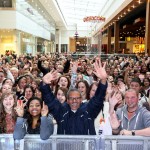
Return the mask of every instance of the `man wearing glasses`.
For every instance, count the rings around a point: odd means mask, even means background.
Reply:
[[[43,77],[43,81],[40,86],[42,91],[43,99],[48,107],[50,112],[54,117],[56,120],[58,125],[57,134],[78,135],[95,135],[94,120],[97,116],[101,110],[103,106],[103,102],[105,97],[107,85],[106,81],[107,79],[107,74],[105,70],[105,62],[102,67],[101,59],[97,60],[96,61],[94,65],[94,72],[95,74],[100,80],[95,96],[88,101],[90,102],[83,104],[82,102],[81,93],[76,89],[72,89],[68,91],[67,99],[67,103],[62,105],[56,98],[53,93],[49,86],[52,80],[58,79],[57,78],[57,71],[52,71]]]

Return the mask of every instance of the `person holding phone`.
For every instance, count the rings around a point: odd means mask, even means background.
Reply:
[[[28,117],[27,118],[23,118],[24,114],[24,106],[23,101],[17,101],[17,107],[15,108],[17,115],[18,115],[16,124],[15,129],[13,135],[14,139],[21,140],[19,139],[23,139],[26,134],[40,134],[41,139],[44,140],[48,139],[53,133],[53,125],[52,118],[49,114],[48,116],[48,108],[45,104],[40,98],[34,97],[29,100],[28,99],[27,106],[27,110],[29,113]]]

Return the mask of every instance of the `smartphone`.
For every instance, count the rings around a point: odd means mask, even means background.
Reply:
[[[28,100],[23,96],[22,96],[18,98],[20,99],[18,100],[22,100],[24,105],[26,105],[26,104]]]

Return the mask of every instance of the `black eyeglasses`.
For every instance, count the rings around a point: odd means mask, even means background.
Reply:
[[[73,101],[74,100],[80,100],[82,98],[80,97],[69,97],[69,100]]]

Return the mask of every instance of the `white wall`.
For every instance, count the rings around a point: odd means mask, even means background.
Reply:
[[[18,12],[16,12],[16,22],[17,20],[16,27],[17,29],[23,31],[34,35],[45,39],[50,40],[50,32],[39,25],[25,16],[21,14]]]
[[[71,30],[67,31],[68,30],[62,30],[61,33],[61,44],[69,44],[69,39],[70,37],[74,37],[76,31],[75,30]],[[80,30],[78,31],[79,37],[85,37],[86,36],[87,38],[87,31]],[[58,36],[58,32],[55,34],[57,35],[56,38],[56,43],[57,45],[59,40],[58,39],[59,34]]]
[[[14,10],[0,10],[0,19],[1,17],[0,25],[0,29],[17,29],[31,34],[45,39],[50,40],[50,32],[33,21],[31,20],[27,17]]]
[[[0,25],[0,29],[15,29],[16,25],[16,12],[12,10],[0,10],[0,20],[1,18]]]
[[[94,44],[98,44],[98,40],[100,40],[96,37],[92,37],[91,39],[91,43]]]

